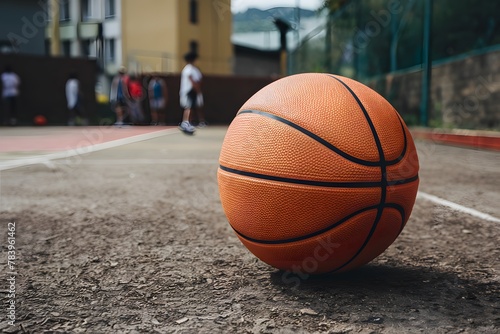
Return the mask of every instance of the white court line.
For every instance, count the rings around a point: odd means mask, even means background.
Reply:
[[[218,164],[218,160],[214,159],[143,159],[139,158],[137,159],[86,159],[77,163],[80,165],[135,165],[133,164],[139,165],[143,164],[154,165],[158,165],[162,164],[169,165],[200,164],[210,164],[214,165]],[[53,162],[59,164],[69,164],[62,160],[61,162]]]
[[[50,164],[52,160],[62,159],[116,147],[151,139],[175,133],[179,133],[179,129],[167,129],[154,132],[120,139],[103,143],[81,147],[75,149],[27,158],[8,161],[4,162],[0,162],[0,171],[37,164]],[[455,210],[489,221],[500,223],[500,219],[473,209],[440,198],[436,196],[419,191],[416,196],[444,206],[449,207]],[[203,160],[181,159],[175,160],[161,159],[161,163],[205,163],[209,164],[216,163],[216,160]],[[154,162],[158,163],[158,160],[152,159],[144,159],[143,163],[149,163]]]
[[[419,191],[416,196],[428,200],[437,204],[448,207],[453,209],[488,221],[500,223],[500,219],[497,218],[485,213],[483,213],[474,209],[463,206],[456,203],[452,202],[446,200],[433,195],[428,194],[424,192]]]
[[[5,162],[0,162],[0,171],[37,164],[51,164],[51,160],[59,159],[63,159],[107,149],[121,146],[142,141],[156,138],[167,135],[178,133],[180,132],[177,128],[172,128],[134,136],[97,144],[80,147],[74,149],[26,158],[7,161]],[[86,141],[90,143],[87,139]]]

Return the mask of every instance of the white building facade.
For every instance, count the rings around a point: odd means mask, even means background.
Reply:
[[[103,73],[109,75],[115,74],[122,63],[121,12],[121,0],[57,0],[59,7],[59,33],[61,51],[61,55],[69,57],[87,57],[96,59]],[[52,43],[52,30],[49,22],[46,32],[47,44],[47,49],[50,49],[50,43]],[[46,3],[50,8],[50,0]],[[48,12],[51,12],[49,7]]]

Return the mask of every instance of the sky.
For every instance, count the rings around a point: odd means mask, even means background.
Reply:
[[[314,10],[320,7],[323,1],[324,0],[231,0],[231,10],[233,13],[240,12],[252,7],[262,9],[267,9],[275,7],[296,7],[298,3],[301,8]]]

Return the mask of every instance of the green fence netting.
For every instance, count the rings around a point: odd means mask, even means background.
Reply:
[[[311,72],[309,71],[337,73],[362,80],[384,74],[420,65],[422,61],[422,44],[424,13],[424,1],[418,0],[351,0],[338,10],[331,12],[324,10],[321,14],[324,23],[303,39],[299,46],[289,54],[289,73]],[[440,60],[490,46],[500,44],[500,1],[484,0],[435,0],[433,4],[432,27],[432,51],[431,56],[433,60]]]

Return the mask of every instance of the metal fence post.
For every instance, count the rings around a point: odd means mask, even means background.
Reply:
[[[423,126],[428,126],[429,122],[429,116],[430,94],[432,70],[432,56],[431,41],[432,19],[432,7],[433,3],[432,0],[425,0],[424,7],[425,5],[424,13],[423,36],[423,64],[422,87],[422,93],[420,111],[420,124]]]

